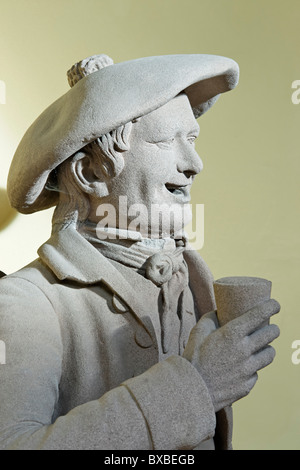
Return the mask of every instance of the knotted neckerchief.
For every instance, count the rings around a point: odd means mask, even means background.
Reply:
[[[173,327],[176,317],[182,322],[182,295],[184,290],[188,285],[188,268],[183,256],[187,239],[183,238],[176,240],[170,238],[162,239],[151,239],[143,238],[139,232],[115,229],[105,229],[99,230],[96,226],[88,221],[77,230],[106,257],[121,263],[135,269],[140,274],[150,280],[161,289],[162,301],[161,324],[162,344],[163,352],[166,354],[169,350]]]

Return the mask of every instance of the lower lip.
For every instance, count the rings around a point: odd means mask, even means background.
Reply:
[[[172,192],[171,193],[168,189],[169,194],[171,194],[176,200],[178,202],[182,203],[182,204],[190,202],[191,199],[188,187],[185,187],[176,189]]]

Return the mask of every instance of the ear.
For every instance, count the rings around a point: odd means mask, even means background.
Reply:
[[[100,198],[108,195],[108,189],[107,185],[98,168],[95,167],[92,157],[88,153],[82,152],[78,152],[73,158],[71,168],[72,173],[75,181],[82,191],[95,197]]]

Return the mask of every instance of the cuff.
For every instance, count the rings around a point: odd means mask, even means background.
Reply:
[[[214,409],[209,392],[202,378],[195,368],[185,359],[179,356],[173,356],[155,365],[139,376],[128,380],[122,384],[127,387],[144,417],[153,443],[153,449],[160,450],[193,449],[201,442],[212,437],[215,433],[216,419]]]

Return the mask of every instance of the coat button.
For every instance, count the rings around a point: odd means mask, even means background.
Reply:
[[[149,334],[143,327],[139,326],[137,330],[136,329],[135,338],[136,344],[142,348],[146,349],[147,348],[151,347],[153,344],[152,338],[151,338]]]
[[[113,295],[112,302],[113,306],[117,313],[123,314],[129,311],[129,309],[127,305],[121,298],[116,295]]]

